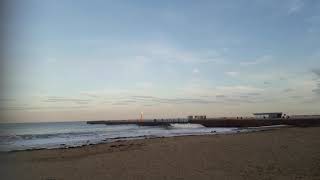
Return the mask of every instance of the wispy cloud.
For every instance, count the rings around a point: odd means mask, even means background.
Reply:
[[[135,96],[131,96],[132,98],[145,99],[150,99],[155,98],[157,97],[151,96],[137,95],[133,95]]]
[[[137,102],[144,103],[150,103],[167,104],[202,104],[217,103],[214,101],[203,98],[166,98],[150,96],[133,96],[131,97],[137,100]]]
[[[266,56],[263,56],[251,61],[248,61],[240,62],[241,67],[242,66],[247,66],[256,65],[269,62],[270,60],[271,62],[272,56],[268,55],[264,55]]]
[[[288,93],[293,91],[295,90],[291,88],[287,88],[283,90],[283,92]]]
[[[258,96],[262,94],[257,92],[256,92],[252,92],[250,93],[246,93],[247,95],[252,96]]]
[[[320,78],[320,68],[316,69],[313,69],[312,71],[316,76]]]
[[[316,69],[314,69],[311,71],[315,74],[316,78],[317,86],[315,89],[311,90],[318,95],[320,95],[320,68]]]
[[[86,104],[90,102],[92,100],[88,99],[79,99],[73,98],[57,97],[50,97],[52,98],[47,98],[47,99],[42,101],[42,102],[51,103],[64,103],[68,102],[80,104]]]
[[[89,107],[87,106],[82,105],[80,106],[14,106],[0,107],[0,110],[3,111],[31,111],[48,110],[62,110],[79,109],[86,109]]]
[[[288,9],[288,14],[293,14],[298,12],[303,8],[304,4],[305,3],[301,0],[291,0],[290,2],[289,0]]]
[[[265,90],[263,90],[263,89],[251,86],[244,86],[238,85],[240,86],[222,86],[216,87],[216,89],[218,92],[222,92],[230,94],[252,94],[257,95]]]
[[[233,77],[235,77],[239,75],[239,73],[234,71],[229,71],[224,73],[227,75]]]
[[[199,69],[198,68],[194,68],[192,71],[192,73],[196,74],[199,73]]]
[[[179,48],[172,44],[168,43],[161,42],[157,43],[150,43],[146,42],[136,46],[131,50],[131,54],[138,58],[141,61],[146,62],[144,61],[153,62],[155,61],[164,63],[165,62],[169,62],[192,63],[208,63],[210,62],[219,64],[227,62],[223,57],[224,49],[214,50],[201,50],[197,51],[193,50],[187,50]],[[124,57],[120,59],[125,59]]]
[[[93,93],[87,92],[83,92],[79,94],[82,95],[87,96],[93,98],[98,98],[99,96]]]
[[[226,96],[224,95],[216,95],[216,98],[226,98]]]
[[[129,103],[123,102],[114,102],[116,103],[112,103],[112,105],[119,106],[124,106],[129,105]]]
[[[13,98],[12,98],[0,98],[0,103],[3,102],[13,102],[17,100]]]

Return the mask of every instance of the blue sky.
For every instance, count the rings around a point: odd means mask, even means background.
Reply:
[[[6,34],[8,41],[4,63],[5,67],[3,84],[6,88],[1,98],[3,102],[0,109],[5,114],[4,121],[45,121],[138,118],[141,111],[148,117],[183,117],[189,114],[206,114],[210,116],[248,116],[255,112],[266,111],[281,111],[291,114],[315,114],[320,113],[320,2],[315,0],[225,1],[88,1],[62,1],[32,0],[27,2],[13,1],[7,8]]]

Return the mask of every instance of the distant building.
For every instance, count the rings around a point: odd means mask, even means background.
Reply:
[[[193,116],[188,116],[187,119],[189,120],[193,120]]]
[[[198,115],[194,116],[188,116],[188,120],[205,120],[206,119],[206,115]]]
[[[282,112],[272,112],[270,113],[254,113],[253,115],[258,119],[264,119],[277,118],[281,118],[282,116]]]

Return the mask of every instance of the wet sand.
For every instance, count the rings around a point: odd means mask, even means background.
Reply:
[[[173,179],[259,179],[320,179],[320,127],[312,127],[308,128],[283,128],[275,130],[236,134],[220,135],[191,136],[151,139],[124,141],[105,144],[87,146],[78,148],[47,150],[39,150],[5,153],[0,153],[0,167],[1,179],[39,179],[43,180],[78,179]]]

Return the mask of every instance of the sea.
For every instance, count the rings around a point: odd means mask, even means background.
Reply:
[[[180,136],[191,135],[217,134],[240,133],[238,132],[248,131],[248,129],[230,128],[211,128],[205,127],[199,124],[172,124],[169,126],[149,126],[127,125],[115,125],[93,124],[88,124],[85,122],[49,122],[47,123],[4,123],[0,124],[0,151],[15,151],[22,150],[43,149],[66,148],[88,145],[95,144],[112,142],[120,140],[125,140],[149,138]]]

